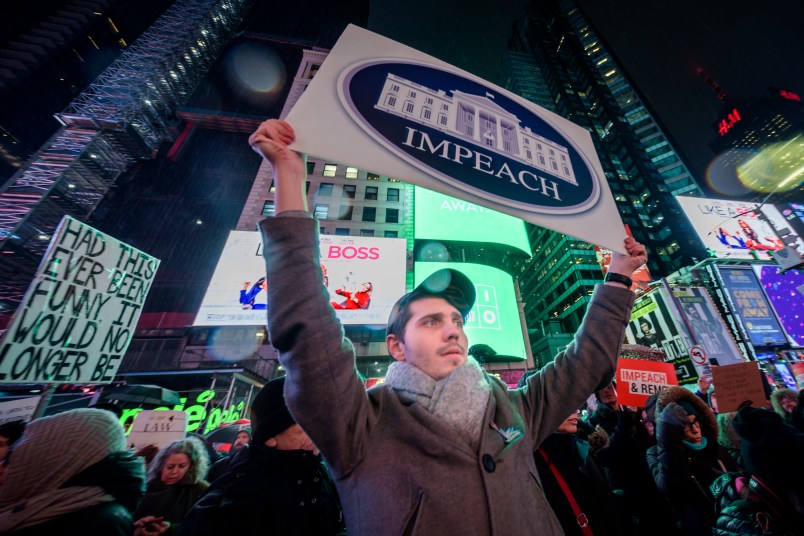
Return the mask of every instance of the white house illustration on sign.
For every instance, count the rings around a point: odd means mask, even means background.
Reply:
[[[495,103],[490,93],[480,96],[453,90],[451,96],[442,90],[436,91],[389,72],[375,108],[416,122],[474,143],[495,152],[546,172],[569,183],[578,186],[566,148],[532,132],[530,127],[522,128],[518,118]]]

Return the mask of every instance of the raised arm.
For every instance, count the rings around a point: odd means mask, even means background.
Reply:
[[[283,121],[272,120],[262,124],[250,139],[251,146],[273,165],[276,184],[276,200],[277,216],[261,221],[268,283],[267,296],[268,329],[272,345],[280,352],[280,359],[287,371],[285,398],[290,412],[323,454],[336,478],[348,473],[360,459],[370,421],[369,403],[364,387],[355,370],[353,345],[344,336],[342,327],[330,305],[328,293],[323,284],[318,237],[318,223],[307,210],[305,190],[305,164],[302,156],[286,147],[294,138],[292,127]]]
[[[560,354],[550,363],[528,379],[525,389],[513,396],[520,396],[524,414],[529,418],[534,444],[538,445],[546,437],[556,429],[566,416],[579,407],[593,393],[613,377],[634,299],[634,295],[626,285],[618,282],[609,281],[596,288],[581,326],[566,351]],[[629,237],[624,241],[628,255],[614,254],[608,271],[630,278],[634,271],[646,262],[646,252],[644,246]]]
[[[276,182],[276,214],[287,211],[308,211],[305,187],[306,172],[305,157],[287,147],[296,138],[291,126],[283,120],[270,120],[262,123],[249,139],[249,145],[272,165]]]

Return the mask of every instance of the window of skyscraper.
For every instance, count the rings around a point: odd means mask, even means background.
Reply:
[[[307,164],[307,174],[310,175],[314,174],[315,166],[315,162],[313,161],[308,161]]]
[[[355,198],[356,190],[356,185],[343,185],[342,196],[342,197],[349,198]]]
[[[346,170],[346,175],[345,173],[346,178],[354,179],[358,178],[358,169],[354,167],[347,167]]]
[[[325,219],[328,217],[329,205],[327,204],[316,204],[314,211],[314,217],[318,219]]]
[[[262,216],[274,216],[275,212],[275,202],[272,200],[265,201],[261,212]]]
[[[400,199],[400,189],[396,188],[388,188],[387,191],[387,201],[392,202],[398,202]]]
[[[319,185],[318,194],[320,196],[327,196],[327,197],[331,196],[333,192],[334,184],[332,183],[322,183]]]
[[[366,186],[365,193],[365,199],[368,200],[377,200],[378,198],[378,187],[374,186]]]
[[[376,207],[363,207],[362,221],[367,222],[372,222],[376,221]]]
[[[378,174],[369,172],[368,174],[367,172],[367,180],[378,181],[380,180],[380,176]]]
[[[276,188],[275,183],[276,182],[272,180],[271,183],[269,190],[270,193],[274,193]]]
[[[323,175],[327,177],[335,177],[336,175],[337,169],[337,165],[333,164],[325,164],[324,166],[324,170]]]
[[[336,228],[335,231],[335,235],[343,236],[347,236],[350,234],[350,230],[347,228]]]
[[[352,220],[353,208],[351,205],[341,205],[339,210],[338,217],[339,220]]]
[[[363,237],[373,237],[375,234],[373,229],[361,229],[360,232],[360,236]]]
[[[386,223],[399,223],[399,209],[395,209],[388,208],[386,211]]]
[[[387,230],[385,231],[384,232],[384,237],[389,238],[398,238],[398,231],[392,230]]]

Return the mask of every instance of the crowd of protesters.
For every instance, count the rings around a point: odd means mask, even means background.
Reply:
[[[318,257],[318,225],[307,210],[303,158],[288,148],[295,135],[287,123],[269,120],[250,137],[251,145],[273,165],[277,186],[277,217],[261,222],[268,280],[268,329],[288,376],[268,382],[251,403],[251,426],[237,434],[228,457],[216,461],[202,438],[191,436],[157,449],[128,450],[121,422],[107,409],[82,409],[0,427],[0,534],[198,535],[258,533],[286,535],[433,534],[492,535],[559,534],[598,535],[801,534],[804,523],[804,466],[796,459],[804,447],[804,392],[776,389],[765,408],[747,404],[734,413],[718,413],[709,380],[703,376],[696,392],[677,386],[666,388],[633,409],[620,404],[613,376],[634,299],[629,276],[647,260],[643,246],[630,238],[623,243],[626,254],[614,254],[606,282],[597,288],[575,340],[547,366],[525,375],[516,390],[486,372],[469,353],[463,322],[475,303],[474,284],[457,270],[439,270],[394,304],[388,321],[386,344],[393,361],[383,383],[366,390],[354,367],[355,353],[329,304]]]

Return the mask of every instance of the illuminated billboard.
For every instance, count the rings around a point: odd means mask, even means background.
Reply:
[[[804,271],[792,269],[781,273],[777,265],[754,265],[754,270],[784,329],[793,344],[800,347],[804,346],[804,314],[802,314],[802,302],[804,302]]]
[[[782,345],[788,343],[785,335],[753,271],[747,268],[719,266],[717,268],[734,310],[741,321],[743,330],[750,341],[754,346]]]
[[[679,385],[694,384],[697,380],[699,371],[689,356],[689,349],[693,344],[691,338],[679,318],[672,299],[664,289],[658,289],[637,299],[633,308],[630,322],[626,329],[626,343],[640,345],[658,349],[665,353],[665,361],[674,365]]]
[[[713,364],[721,366],[744,363],[745,361],[731,333],[725,324],[706,289],[698,287],[673,288],[673,295],[681,309],[686,326],[692,331],[697,345],[704,350],[706,358]]]
[[[706,248],[712,250],[717,258],[771,259],[768,252],[783,249],[784,245],[772,227],[756,211],[757,205],[753,203],[679,196],[676,198]]]
[[[475,305],[468,317],[465,328],[470,346],[476,344],[486,344],[493,348],[497,353],[526,359],[524,339],[512,276],[503,271],[489,266],[467,263],[451,263],[417,262],[414,267],[415,285],[419,284],[428,276],[441,268],[451,268],[460,271],[470,278],[475,285],[477,296]]]
[[[532,255],[524,223],[522,220],[469,202],[448,196],[417,186],[415,190],[415,239],[482,242],[503,244],[521,250],[528,256]]]
[[[337,315],[343,324],[385,324],[395,301],[405,293],[406,255],[406,239],[321,235],[320,239],[321,265],[325,275],[324,280]],[[231,231],[194,323],[198,326],[264,325],[266,321],[266,290],[270,282],[265,279],[265,262],[262,256],[262,240],[259,232]]]

